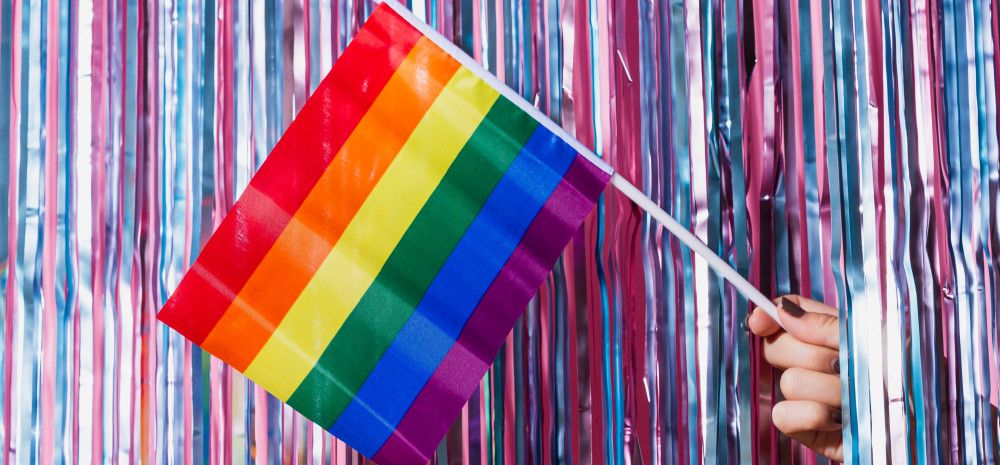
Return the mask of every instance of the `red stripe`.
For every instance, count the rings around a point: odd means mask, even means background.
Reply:
[[[159,319],[199,345],[214,326],[271,247],[325,169],[396,69],[420,37],[420,33],[388,7],[379,5],[385,10],[362,28],[279,141],[242,196],[205,246],[191,272],[186,274],[177,289],[158,315]]]

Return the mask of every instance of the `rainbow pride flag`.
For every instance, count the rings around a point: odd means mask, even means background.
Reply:
[[[607,184],[611,169],[573,147],[577,143],[557,135],[551,122],[535,117],[526,104],[429,30],[382,3],[374,12],[295,119],[159,313],[158,318],[363,454],[382,464],[425,464],[478,385],[512,327]]]

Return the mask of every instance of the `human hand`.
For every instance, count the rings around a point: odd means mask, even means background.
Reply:
[[[756,309],[747,317],[747,326],[755,335],[764,338],[764,359],[772,365],[785,371],[780,376],[779,385],[785,400],[775,404],[772,410],[772,421],[780,431],[818,453],[836,461],[843,461],[839,351],[839,326],[837,309],[803,297],[791,295],[780,298],[778,314],[784,329],[762,310]]]

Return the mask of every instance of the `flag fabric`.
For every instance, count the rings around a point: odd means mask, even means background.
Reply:
[[[486,73],[383,3],[377,7],[274,148],[160,312],[158,318],[366,456],[384,464],[425,464],[480,382],[510,330],[608,183],[611,169],[575,148],[508,91],[492,84]]]

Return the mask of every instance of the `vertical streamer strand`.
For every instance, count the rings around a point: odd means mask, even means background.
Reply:
[[[1000,461],[1000,117],[999,0],[884,1],[638,0],[409,0],[405,5],[598,154],[767,294],[799,293],[841,308],[845,459],[850,464],[980,464]],[[126,463],[339,465],[368,461],[235,371],[153,318],[283,134],[376,5],[373,0],[32,0],[0,4],[0,363],[0,464]],[[476,391],[431,461],[436,464],[728,464],[825,463],[777,432],[769,421],[780,372],[762,361],[762,341],[748,335],[743,323],[751,305],[624,197],[608,190],[558,260]]]

